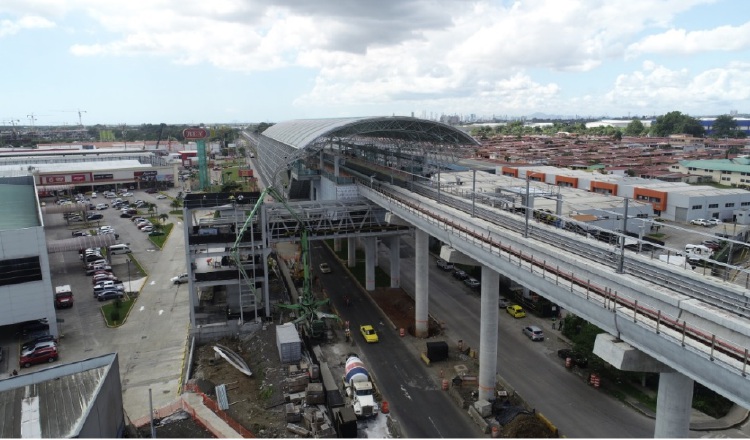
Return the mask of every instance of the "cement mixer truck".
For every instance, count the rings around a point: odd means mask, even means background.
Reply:
[[[347,403],[353,408],[357,418],[376,417],[379,410],[378,405],[375,401],[374,391],[374,387],[369,374],[359,357],[350,353],[345,364],[345,374],[343,378],[347,399]]]

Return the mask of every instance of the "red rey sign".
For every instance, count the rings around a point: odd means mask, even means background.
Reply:
[[[190,140],[203,139],[207,137],[207,130],[200,128],[190,128],[183,130],[183,138]]]

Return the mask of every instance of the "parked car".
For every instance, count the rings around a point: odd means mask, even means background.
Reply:
[[[72,231],[72,236],[91,236],[91,235],[88,231],[82,230]]]
[[[40,341],[21,350],[20,354],[23,356],[27,355],[35,351],[43,348],[48,347],[56,346],[57,342],[54,340],[46,340],[44,341]]]
[[[110,265],[104,264],[98,264],[90,267],[87,267],[86,272],[85,270],[86,275],[93,275],[95,272],[104,270],[105,271],[112,271],[112,267]]]
[[[141,228],[140,228],[142,232],[147,233],[153,232],[154,229],[152,225],[147,225]]]
[[[558,357],[565,359],[570,358],[572,366],[577,366],[583,368],[587,367],[588,363],[587,357],[582,354],[571,349],[565,348],[557,351]]]
[[[20,367],[29,367],[36,364],[48,362],[53,362],[57,360],[59,356],[57,346],[44,347],[39,349],[32,352],[25,356],[21,355],[19,362]]]
[[[120,216],[120,218],[130,218],[134,215],[126,213],[121,213]]]
[[[690,224],[695,225],[703,226],[705,227],[710,226],[710,224],[707,220],[700,218],[699,219],[695,219],[690,221]]]
[[[145,191],[145,192],[150,194],[154,194],[158,192],[156,188],[147,188]]]
[[[500,296],[498,301],[499,307],[499,308],[504,309],[512,304],[509,300],[502,296]]]
[[[522,332],[533,341],[544,341],[544,334],[541,328],[536,326],[532,325],[531,326],[527,326],[522,329]]]
[[[96,213],[92,213],[87,215],[87,220],[91,221],[92,220],[99,220],[104,218],[105,217],[101,214]]]
[[[506,307],[506,312],[515,318],[522,318],[526,316],[525,312],[521,306],[517,305],[511,305]]]
[[[57,338],[50,334],[46,334],[26,341],[21,345],[21,352],[27,351],[33,348],[42,343],[52,341],[57,343]]]
[[[188,273],[183,273],[179,275],[174,277],[170,280],[173,284],[178,285],[183,283],[187,283],[189,279],[189,277]]]
[[[117,290],[105,290],[99,293],[98,293],[96,297],[98,301],[106,301],[112,299],[123,299],[124,295],[123,291]]]
[[[97,270],[91,275],[93,276],[102,274],[105,275],[113,275],[113,272],[110,270]]]
[[[115,290],[124,291],[124,286],[121,281],[109,280],[104,280],[106,281],[101,281],[94,285],[93,290],[95,296],[97,296],[100,292],[108,290]]]
[[[92,277],[92,285],[94,285],[100,282],[105,281],[117,281],[117,277],[110,273],[107,273],[103,274],[94,274]]]
[[[96,263],[101,262],[106,263],[101,253],[97,252],[92,252],[86,254],[82,257],[84,262],[87,263]]]
[[[460,269],[455,269],[452,274],[455,278],[462,281],[468,278],[469,276],[466,272]]]
[[[155,230],[148,233],[149,236],[163,236],[164,234],[164,232],[163,231]]]
[[[320,272],[323,273],[331,273],[331,269],[329,265],[326,263],[321,263],[319,266]]]
[[[708,225],[714,226],[723,224],[723,221],[717,218],[712,218],[707,220],[707,222],[710,224]]]
[[[374,343],[379,341],[379,337],[378,337],[377,333],[372,325],[360,325],[360,331],[362,335],[367,343]]]
[[[155,197],[158,199],[166,199],[167,197],[167,196],[163,194],[160,194]]]
[[[109,205],[105,203],[99,203],[101,204],[97,204],[96,207],[97,210],[105,210],[109,208]]]
[[[451,271],[455,268],[454,267],[453,263],[448,262],[442,259],[437,259],[436,263],[439,268],[445,271]]]
[[[480,281],[472,277],[467,278],[462,281],[469,287],[473,289],[479,289],[481,284]]]

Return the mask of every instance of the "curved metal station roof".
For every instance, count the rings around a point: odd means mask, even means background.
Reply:
[[[339,138],[353,136],[362,137],[399,139],[407,141],[457,145],[478,146],[478,142],[465,132],[443,123],[416,118],[396,116],[392,117],[361,117],[295,120],[280,122],[266,129],[262,135],[297,149],[304,149],[314,145],[318,139]]]

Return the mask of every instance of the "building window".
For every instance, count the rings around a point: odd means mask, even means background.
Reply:
[[[703,206],[701,205],[693,205],[691,209],[694,210],[698,210],[703,209]]]
[[[710,209],[716,209],[720,206],[717,204],[709,204],[708,207]]]
[[[735,203],[726,203],[725,206],[727,208],[731,208],[735,206]]]
[[[4,260],[0,261],[0,286],[20,284],[30,282],[42,280],[42,271],[39,256],[34,257],[20,258],[9,260]]]
[[[750,206],[750,202],[741,202],[741,206]]]

